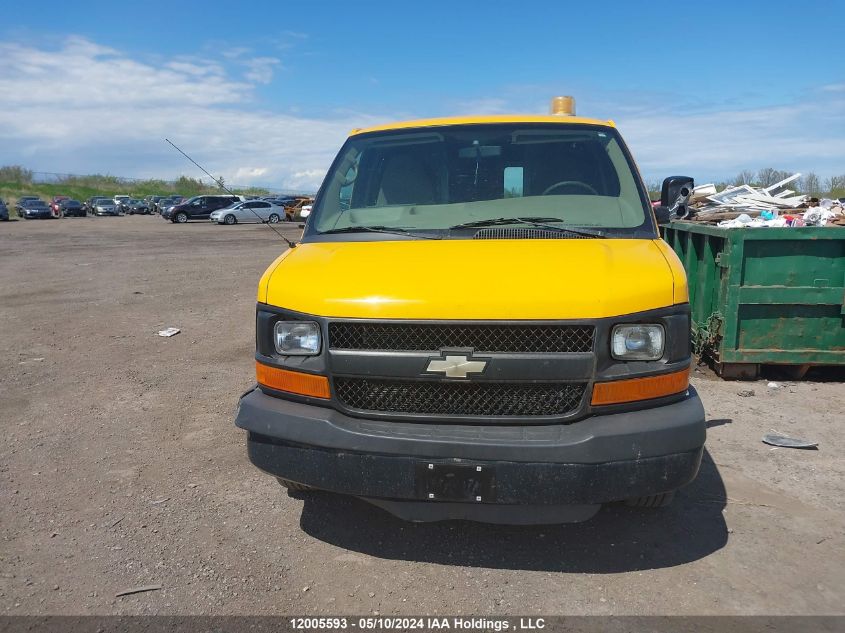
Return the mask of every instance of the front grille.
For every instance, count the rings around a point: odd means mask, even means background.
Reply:
[[[578,409],[585,389],[585,383],[526,383],[456,382],[393,380],[337,377],[334,382],[336,397],[348,408],[366,411],[436,415],[503,416],[545,416],[566,415]]]
[[[364,323],[335,322],[329,324],[329,348],[336,349],[395,351],[427,351],[436,352],[442,349],[472,348],[478,352],[495,353],[540,353],[591,352],[593,347],[594,327],[585,325],[457,324],[438,324]]]

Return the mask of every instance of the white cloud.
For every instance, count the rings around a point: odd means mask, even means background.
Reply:
[[[267,174],[269,170],[267,167],[241,167],[236,170],[232,177],[235,182],[242,182],[246,180],[253,181]]]
[[[845,92],[845,83],[839,83],[837,84],[829,84],[822,87],[822,90],[828,92]]]
[[[244,93],[250,86],[246,83],[223,79],[220,75],[223,69],[213,64],[202,64],[173,60],[158,67],[133,60],[113,49],[100,46],[78,37],[70,37],[60,50],[48,51],[24,44],[0,43],[0,92],[3,96],[3,108],[51,103],[58,108],[86,107],[94,105],[128,103],[139,105],[143,104],[172,103],[176,94],[182,102],[198,104],[231,103],[246,100]],[[184,89],[181,93],[176,93],[175,88]]]
[[[326,118],[318,118],[297,112],[282,114],[257,108],[256,85],[272,79],[281,62],[275,57],[250,57],[250,50],[231,49],[201,58],[184,56],[152,62],[135,60],[123,52],[71,36],[57,49],[7,42],[0,45],[0,164],[21,164],[35,171],[114,174],[124,176],[173,178],[181,174],[202,175],[163,141],[167,136],[217,176],[235,185],[259,184],[279,188],[315,190],[350,129],[401,118],[461,113],[546,112],[548,86],[521,87],[493,98],[441,104],[439,112],[408,111],[376,117],[325,105]],[[832,84],[804,94],[801,102],[745,109],[695,101],[685,96],[644,94],[584,94],[577,107],[580,114],[616,119],[647,180],[684,172],[702,181],[729,177],[743,169],[757,169],[767,166],[798,171],[815,171],[824,178],[845,171],[845,93]],[[235,77],[246,69],[244,79]]]
[[[270,83],[273,77],[275,67],[281,64],[281,60],[271,57],[255,57],[242,62],[247,67],[247,71],[245,75],[246,79],[252,82],[265,84]]]
[[[664,112],[652,115],[646,112],[630,113],[620,117],[617,122],[646,178],[656,179],[682,172],[695,177],[699,182],[727,178],[744,169],[756,170],[767,166],[796,171],[814,171],[823,177],[845,172],[845,96],[823,98],[812,98],[801,103],[741,110],[737,109],[709,112]]]
[[[250,48],[240,47],[234,47],[222,51],[221,54],[225,57],[229,59],[235,59],[240,57],[250,52]]]
[[[248,82],[231,78],[217,62],[187,57],[151,62],[139,62],[116,50],[99,46],[81,38],[71,38],[58,50],[45,50],[18,43],[0,44],[0,95],[0,164],[22,164],[37,171],[69,173],[109,173],[122,176],[174,178],[181,174],[199,177],[200,173],[164,142],[166,136],[227,183],[239,185],[261,184],[278,188],[316,189],[340,144],[351,129],[376,122],[371,117],[347,112],[326,120],[259,110],[255,106],[254,85],[269,80],[280,60],[263,56],[249,60]]]
[[[165,67],[182,74],[200,77],[211,75],[219,76],[221,77],[225,75],[225,71],[221,65],[204,60],[200,61],[195,61],[186,59],[184,60],[174,61],[166,63]]]
[[[584,89],[575,91],[578,115],[615,120],[646,180],[655,180],[680,173],[695,177],[699,182],[729,178],[744,169],[757,170],[766,166],[803,172],[815,171],[821,178],[845,173],[845,84],[831,84],[803,94],[801,100],[772,106],[740,107],[741,98],[730,95],[716,94],[710,101],[698,94],[676,94],[648,92],[608,92]],[[487,114],[536,112],[547,113],[550,95],[557,94],[554,87],[539,85],[504,86],[500,96],[454,103],[450,106],[458,113]]]

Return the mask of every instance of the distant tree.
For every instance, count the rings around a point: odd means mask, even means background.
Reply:
[[[182,175],[172,184],[176,191],[183,195],[191,196],[203,193],[207,188],[200,180]]]
[[[780,181],[785,179],[792,175],[792,173],[787,171],[779,170],[769,167],[760,170],[757,177],[759,185],[764,188],[769,187]]]
[[[802,193],[813,196],[818,196],[821,192],[821,184],[817,175],[813,172],[809,172],[801,177],[799,184],[799,188]]]
[[[751,171],[746,169],[738,173],[733,180],[733,185],[736,186],[745,185],[749,185],[753,183],[754,179],[754,173]]]
[[[833,176],[827,179],[826,178],[824,190],[826,190],[825,194],[832,198],[845,197],[845,174],[837,176]]]
[[[0,182],[23,184],[31,184],[32,182],[33,172],[18,165],[9,165],[0,167]]]
[[[773,184],[777,181],[774,176],[776,169],[769,167],[761,169],[758,173],[757,178],[758,183],[763,187],[767,187]]]

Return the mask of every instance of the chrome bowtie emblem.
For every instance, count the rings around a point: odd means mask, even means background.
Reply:
[[[479,374],[483,372],[487,365],[487,361],[475,360],[470,360],[469,356],[455,355],[446,355],[445,358],[431,359],[425,371],[429,372],[444,373],[446,377],[453,378],[467,378],[469,374]]]

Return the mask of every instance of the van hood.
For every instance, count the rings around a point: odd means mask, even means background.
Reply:
[[[283,254],[262,276],[257,301],[290,310],[327,317],[394,319],[495,319],[508,320],[601,318],[643,311],[686,301],[686,283],[682,277],[676,284],[680,264],[672,251],[660,240],[634,239],[556,239],[548,240],[425,240],[303,243]]]

